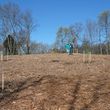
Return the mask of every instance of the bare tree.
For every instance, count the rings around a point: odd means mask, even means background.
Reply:
[[[30,45],[30,53],[33,54],[47,53],[48,53],[50,48],[49,45],[41,43],[31,42]]]
[[[97,23],[95,21],[89,20],[86,22],[86,29],[87,35],[89,39],[90,43],[90,46],[91,52],[95,52],[93,50],[95,49],[92,49],[94,42],[95,44],[96,38],[96,31],[97,33],[96,29]]]
[[[17,34],[21,28],[20,27],[20,14],[21,16],[20,10],[18,5],[13,3],[5,3],[7,4],[0,5],[0,23],[1,21],[0,29],[1,27],[0,34],[0,38],[2,39],[2,43],[8,36],[9,35],[13,36],[14,40],[18,41],[17,40],[18,38]],[[10,45],[10,50],[12,48]]]
[[[102,29],[98,23],[97,22],[96,31],[96,35],[98,38],[99,50],[100,52],[98,53],[102,54],[103,53],[102,50]]]
[[[18,5],[13,3],[5,3],[7,4],[0,5],[0,14],[1,28],[3,29],[0,29],[4,32],[0,34],[4,34],[5,31],[7,35],[8,34],[10,33],[11,35],[13,33],[15,37],[16,35],[16,33],[19,32],[20,28],[20,24],[21,20],[20,22],[21,18],[20,20],[21,16],[21,13]]]
[[[81,34],[83,30],[83,24],[79,22],[78,22],[74,24],[69,27],[70,31],[70,33],[72,37],[71,39],[73,39],[73,42],[74,48],[77,52],[78,50],[78,41],[81,41]]]
[[[80,23],[75,23],[75,24],[69,27],[60,27],[58,30],[55,44],[54,44],[57,48],[55,49],[59,49],[58,48],[62,51],[65,51],[65,45],[68,43],[70,43],[74,45],[74,48],[78,48],[77,40],[80,38],[78,37],[80,34],[82,30],[82,24]]]
[[[70,29],[74,31],[79,37],[83,29],[83,24],[79,22],[76,23],[70,26]]]
[[[60,51],[64,51],[65,46],[66,42],[65,44],[66,39],[65,41],[66,37],[66,36],[68,32],[68,28],[66,28],[60,27],[57,32],[56,41],[55,43],[58,49],[60,49]]]
[[[105,35],[106,51],[107,55],[109,52],[109,39],[110,35],[109,37],[110,25],[110,11],[107,10],[107,11],[102,12],[99,16],[99,20],[98,18],[100,26],[103,28],[103,32]]]
[[[8,35],[14,36],[13,37],[16,41],[18,50],[20,48],[22,48],[20,47],[25,44],[24,43],[26,44],[27,49],[27,53],[29,53],[30,45],[30,40],[31,34],[35,27],[31,13],[28,11],[21,12],[23,11],[21,11],[19,6],[16,4],[10,2],[2,5],[0,5],[0,40],[4,41]],[[24,40],[24,38],[25,39],[25,43]]]
[[[25,30],[26,46],[27,48],[27,54],[31,53],[30,52],[30,40],[31,34],[35,28],[36,26],[36,25],[33,21],[33,19],[31,13],[28,11],[26,11],[22,16],[23,29]]]

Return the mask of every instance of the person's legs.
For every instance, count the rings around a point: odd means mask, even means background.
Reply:
[[[67,51],[68,55],[70,55],[70,50],[68,48]]]

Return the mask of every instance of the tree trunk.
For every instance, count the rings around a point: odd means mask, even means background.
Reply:
[[[109,51],[108,53],[109,50],[108,43],[108,30],[106,26],[105,30],[106,34],[106,53],[108,56]]]
[[[100,53],[102,56],[102,47],[100,43]]]
[[[102,49],[101,40],[101,36],[99,31],[99,39],[100,45],[99,43],[100,47],[100,53],[102,56]]]
[[[30,48],[31,47],[27,46],[27,54],[30,54]]]

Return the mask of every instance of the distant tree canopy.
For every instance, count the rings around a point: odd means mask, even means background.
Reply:
[[[33,54],[38,54],[49,53],[50,51],[50,46],[46,44],[41,43],[31,42],[30,47],[30,52]]]
[[[60,27],[57,32],[56,40],[54,45],[56,46],[54,47],[63,52],[65,51],[65,45],[69,43],[70,43],[75,47],[73,48],[78,48],[77,42],[79,38],[78,35],[79,37],[81,31],[82,31],[81,27],[82,29],[82,24],[78,23],[69,27]]]
[[[68,43],[72,43],[74,47],[74,49],[78,48],[80,52],[86,51],[87,52],[91,51],[91,52],[95,54],[95,53],[100,54],[98,53],[103,54],[110,54],[110,10],[106,10],[108,11],[104,11],[99,14],[97,19],[96,21],[94,20],[87,20],[85,24],[79,23],[74,23],[74,24],[67,27],[63,27],[63,26],[58,29],[56,36],[56,40],[54,44],[53,48],[56,52],[57,49],[58,53],[60,50],[60,52],[64,52],[65,49],[65,45]]]
[[[110,54],[110,10],[106,10],[108,11],[104,11],[99,15],[98,22],[101,29],[101,34],[103,35],[104,39],[104,44],[106,44],[106,53],[109,54]]]
[[[74,49],[78,49],[80,51],[78,52],[88,51],[86,52],[91,51],[92,53],[103,54],[110,54],[110,10],[109,10],[101,12],[98,16],[97,19],[98,20],[88,20],[84,23],[83,24],[79,22],[73,24],[67,27],[61,27],[57,30],[55,43],[53,45],[51,50],[53,50],[59,52],[65,52],[65,45],[69,43],[73,45]],[[50,51],[50,47],[48,45],[40,43],[36,43],[31,41],[31,35],[35,28],[36,28],[36,24],[34,22],[30,11],[22,11],[18,5],[14,3],[8,2],[10,3],[0,4],[0,43],[3,43],[4,45],[6,55],[7,54],[15,54],[19,53],[19,50],[23,50],[24,52],[28,54],[31,53],[45,53],[48,51]]]
[[[12,35],[13,39],[15,40],[17,45],[20,45],[16,47],[17,51],[19,48],[22,48],[24,44],[26,47],[26,53],[29,54],[30,52],[30,40],[31,34],[35,28],[36,26],[36,25],[33,21],[33,19],[31,13],[32,12],[26,11],[22,11],[18,5],[14,3],[8,2],[10,3],[0,4],[0,41],[3,42],[7,39],[7,35],[8,37],[9,38],[8,34],[9,35]],[[12,52],[11,50],[10,52]]]

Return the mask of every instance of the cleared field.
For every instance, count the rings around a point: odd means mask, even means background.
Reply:
[[[9,60],[7,61],[0,61],[0,110],[110,110],[110,56],[96,55],[92,55],[92,62],[90,63],[84,63],[83,60],[83,55],[79,54],[76,54],[69,56],[66,54],[46,54],[42,55],[12,56],[9,56]],[[1,74],[4,73],[5,79],[5,87],[4,91],[2,91],[1,86]]]

